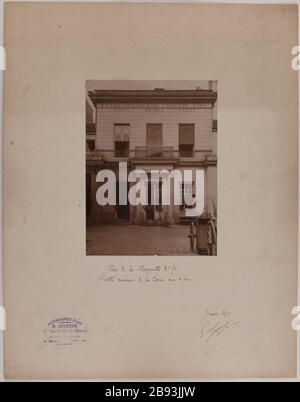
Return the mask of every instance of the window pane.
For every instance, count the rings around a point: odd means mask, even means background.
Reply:
[[[129,155],[129,142],[120,141],[116,141],[115,144],[115,156],[118,157],[128,157]]]
[[[179,147],[179,153],[181,157],[193,157],[194,155],[194,145],[184,145],[180,144]]]
[[[114,124],[114,137],[115,141],[129,141],[130,127],[130,125],[128,124]]]

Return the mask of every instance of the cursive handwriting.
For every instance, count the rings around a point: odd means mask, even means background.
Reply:
[[[240,326],[240,321],[238,321],[231,319],[231,312],[224,310],[220,312],[205,311],[202,315],[200,324],[197,328],[192,335],[195,338],[199,338],[203,340],[207,343],[213,339],[218,338],[225,333],[236,328]]]
[[[139,265],[129,265],[121,264],[123,265],[110,264],[98,278],[100,282],[109,283],[113,284],[114,283],[175,283],[190,282],[191,278],[184,272],[179,272],[178,268],[174,265],[147,265],[143,264]]]

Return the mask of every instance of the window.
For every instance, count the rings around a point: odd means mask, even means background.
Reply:
[[[194,124],[179,124],[179,156],[182,157],[193,157],[194,155]]]
[[[118,157],[129,157],[129,141],[115,141],[115,156]]]
[[[114,136],[115,152],[115,156],[118,157],[129,157],[129,153],[130,143],[129,139],[130,131],[130,125],[128,124],[115,124],[114,127]]]

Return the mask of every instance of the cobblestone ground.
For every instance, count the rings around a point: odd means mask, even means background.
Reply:
[[[189,234],[189,225],[176,225],[168,227],[154,226],[139,226],[127,224],[113,224],[111,225],[87,225],[87,255],[193,255],[190,250],[188,234]]]

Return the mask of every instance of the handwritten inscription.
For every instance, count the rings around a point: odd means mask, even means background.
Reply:
[[[202,339],[204,343],[212,342],[211,341],[219,338],[227,332],[231,331],[240,326],[240,321],[234,320],[231,312],[226,310],[218,311],[212,311],[208,310],[201,314],[199,326],[195,330],[192,335],[195,339],[196,338]]]
[[[143,265],[120,265],[110,264],[105,270],[103,274],[99,276],[99,281],[112,284],[117,283],[174,283],[187,282],[192,280],[187,274],[183,272],[181,273],[175,265],[155,265],[151,266],[142,264]]]

